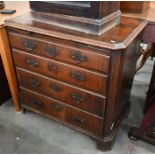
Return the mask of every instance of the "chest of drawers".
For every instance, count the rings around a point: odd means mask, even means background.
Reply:
[[[111,30],[100,36],[89,35],[66,29],[46,24],[36,21],[30,12],[21,16],[11,19],[6,22],[8,36],[18,80],[20,99],[21,104],[24,109],[28,109],[53,119],[90,136],[97,140],[99,148],[103,150],[111,149],[119,127],[121,122],[129,108],[129,100],[136,63],[139,53],[139,40],[141,32],[147,23],[142,20],[122,17],[121,24]]]

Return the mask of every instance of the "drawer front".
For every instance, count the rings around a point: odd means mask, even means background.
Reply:
[[[53,59],[62,61],[70,63],[90,69],[106,73],[109,73],[109,60],[110,60],[109,56],[104,55],[97,53],[84,51],[79,49],[80,48],[73,48],[68,46],[60,45],[50,42],[36,38],[30,36],[30,37],[22,35],[19,35],[15,33],[11,33],[10,31],[9,36],[12,48],[16,48],[19,49],[24,50],[29,53],[33,53],[34,54],[48,57]]]
[[[32,93],[32,92],[21,89],[20,92],[20,96],[21,104],[22,104],[31,108],[38,111],[43,113],[57,118],[58,119],[64,120],[65,116],[65,106],[52,100],[46,98],[39,95],[35,93]]]
[[[107,81],[107,76],[105,75],[96,73],[81,69],[80,68],[69,65],[68,65],[54,61],[29,54],[28,54],[24,52],[20,52],[14,51],[13,53],[15,65],[22,68],[34,71],[41,74],[47,75],[48,77],[52,77],[65,82],[76,85],[89,90],[94,91],[101,94],[106,95]]]
[[[17,69],[18,80],[20,85],[21,86],[34,91],[48,96],[61,101],[66,102],[66,103],[71,105],[89,112],[97,115],[102,116],[104,111],[105,102],[105,98],[100,96],[97,96],[77,88],[78,87],[73,87],[58,81],[51,79],[45,77],[37,74],[36,73],[32,73],[28,71],[24,71],[20,69]]]
[[[99,136],[101,136],[103,123],[103,119],[98,117],[95,117],[84,112],[80,111],[77,110],[54,101],[44,96],[40,96],[42,95],[23,89],[20,90],[21,101],[22,105],[31,109],[32,110],[54,117],[75,127],[76,129],[77,127],[90,133]]]
[[[66,122],[68,122],[78,127],[89,131],[98,136],[101,136],[102,133],[103,119],[102,119],[95,117],[92,116],[86,113],[84,113],[78,110],[72,109],[66,109],[66,114],[65,118]]]

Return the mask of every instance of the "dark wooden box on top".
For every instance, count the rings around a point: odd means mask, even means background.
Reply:
[[[32,10],[37,11],[37,13],[33,12],[35,17],[37,16],[39,20],[40,19],[58,26],[63,26],[61,27],[69,28],[73,30],[77,30],[82,32],[89,33],[97,35],[100,35],[120,23],[120,16],[121,14],[119,8],[120,10],[120,2],[104,1],[100,2],[100,1],[96,2],[90,1],[79,1],[75,2],[75,1],[70,2],[62,1],[58,2],[54,1],[46,2],[36,2],[31,1],[30,4]],[[39,15],[38,12],[39,12],[41,13]],[[46,13],[50,13],[50,15],[48,14]]]
[[[1,58],[0,59],[0,104],[4,103],[6,100],[10,98],[10,91],[8,85],[8,84],[4,70]]]
[[[121,1],[120,4],[120,9],[122,12],[135,13],[140,13],[144,12],[150,8],[150,1]]]

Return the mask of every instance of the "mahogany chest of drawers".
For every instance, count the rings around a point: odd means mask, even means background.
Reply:
[[[99,148],[103,150],[111,149],[113,143],[121,122],[129,108],[129,100],[136,63],[139,53],[139,41],[141,32],[147,23],[142,20],[122,17],[121,24],[115,27],[101,36],[90,35],[46,24],[35,20],[31,13],[31,12],[6,21],[7,30],[18,80],[21,104],[24,109],[28,109],[53,119],[90,136],[97,140]]]

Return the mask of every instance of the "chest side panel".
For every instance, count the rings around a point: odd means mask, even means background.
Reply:
[[[113,52],[112,56],[111,67],[111,71],[109,80],[108,95],[106,104],[105,119],[104,134],[107,135],[113,133],[116,128],[118,128],[121,121],[124,117],[125,114],[129,108],[129,100],[134,76],[135,72],[136,63],[138,58],[139,52],[139,37],[137,37],[128,47],[128,48],[123,51]]]

